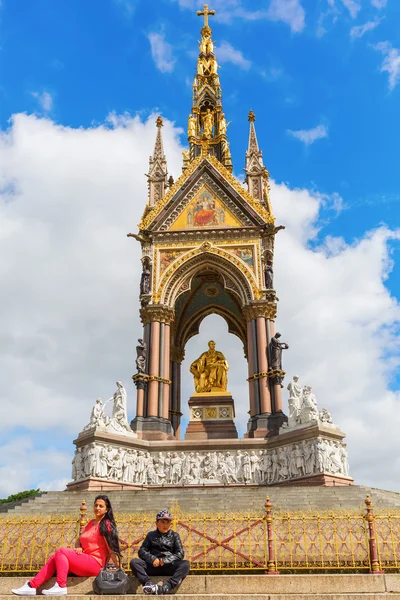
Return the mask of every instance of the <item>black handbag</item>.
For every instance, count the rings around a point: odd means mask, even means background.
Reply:
[[[93,589],[96,594],[105,595],[127,595],[130,584],[128,576],[121,567],[121,555],[116,552],[111,552],[106,559],[104,567],[96,577],[93,582]],[[118,568],[113,563],[112,568],[108,562],[111,555],[118,556]]]

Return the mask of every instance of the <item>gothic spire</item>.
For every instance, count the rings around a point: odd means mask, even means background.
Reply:
[[[247,154],[250,155],[250,154],[255,152],[259,152],[259,150],[257,138],[254,124],[256,118],[254,113],[251,109],[248,116],[248,120],[250,124],[250,126],[248,148]]]
[[[192,160],[198,156],[211,154],[217,157],[227,168],[232,169],[232,162],[226,134],[228,125],[222,108],[220,80],[218,74],[218,64],[214,52],[214,43],[212,39],[212,31],[209,25],[209,16],[215,15],[216,10],[210,10],[205,3],[203,11],[197,11],[197,16],[204,16],[204,23],[201,32],[201,39],[199,43],[199,53],[195,77],[193,85],[193,97],[192,110],[188,122],[188,138],[190,146],[189,156],[184,156],[184,167]]]
[[[165,193],[167,185],[167,164],[166,157],[164,153],[161,130],[163,126],[163,121],[160,115],[156,120],[157,132],[153,155],[149,157],[148,187],[149,189],[149,205],[153,206]]]
[[[255,128],[255,122],[256,118],[254,112],[250,110],[248,117],[250,126],[249,129],[249,137],[248,148],[246,152],[246,165],[244,170],[246,174],[246,182],[248,186],[249,193],[255,198],[261,202],[268,202],[268,179],[269,175],[267,170],[263,164],[262,152],[259,148]]]

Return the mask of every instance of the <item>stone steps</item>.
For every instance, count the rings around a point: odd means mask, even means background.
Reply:
[[[392,492],[364,486],[324,487],[262,487],[237,487],[209,488],[167,487],[159,489],[116,491],[106,492],[111,500],[115,513],[131,512],[155,512],[164,507],[170,507],[177,501],[182,512],[209,512],[211,506],[213,511],[250,511],[263,509],[266,496],[270,495],[273,511],[314,510],[364,509],[364,501],[367,494],[371,496],[374,509],[389,509],[400,508],[400,493]],[[10,506],[2,505],[2,510],[12,514],[22,514],[77,513],[82,500],[85,499],[89,509],[95,497],[99,492],[87,491],[79,492],[48,492]]]
[[[370,600],[400,600],[400,574],[369,575],[341,574],[293,575],[233,575],[189,575],[176,592],[181,600],[224,600],[233,596],[237,600],[259,600]],[[68,581],[68,596],[77,600],[81,598],[96,597],[92,590],[92,578],[84,578],[70,577]],[[0,600],[15,600],[15,596],[11,595],[10,588],[22,586],[27,577],[0,577]],[[142,588],[132,577],[130,595],[142,595]],[[101,596],[105,600],[114,600],[118,596]],[[53,578],[44,587],[49,588],[54,582]],[[151,578],[156,583],[166,579]]]

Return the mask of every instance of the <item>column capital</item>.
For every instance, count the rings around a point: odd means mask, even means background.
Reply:
[[[148,324],[152,322],[157,322],[164,323],[170,325],[174,318],[174,310],[169,307],[165,305],[149,305],[140,309],[140,315],[142,322],[144,325]]]
[[[170,351],[170,357],[172,362],[175,362],[181,364],[185,357],[185,351],[183,350],[179,347],[175,346],[171,346]]]
[[[275,319],[277,314],[277,306],[276,302],[272,301],[260,301],[258,302],[253,302],[247,305],[242,308],[243,314],[247,322],[261,317],[268,319]]]

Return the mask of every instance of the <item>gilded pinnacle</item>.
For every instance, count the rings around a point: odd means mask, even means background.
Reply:
[[[162,127],[163,125],[163,120],[161,116],[158,116],[156,122],[156,126],[158,127]]]
[[[201,11],[197,11],[197,16],[204,16],[204,28],[208,27],[208,16],[213,16],[217,13],[216,12],[215,10],[209,10],[207,4],[205,4],[203,10]]]
[[[251,122],[255,122],[256,118],[255,114],[251,109],[248,115],[248,121]]]

